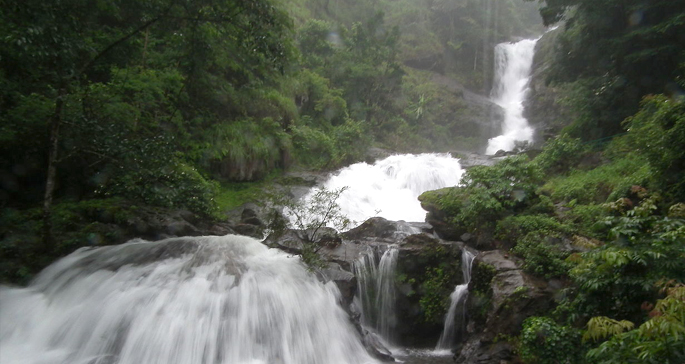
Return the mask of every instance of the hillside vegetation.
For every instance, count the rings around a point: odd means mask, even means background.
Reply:
[[[540,12],[548,24],[564,19],[548,59],[547,81],[559,98],[555,101],[574,116],[561,134],[548,140],[542,152],[532,160],[525,156],[511,157],[492,167],[473,167],[464,174],[462,187],[424,193],[420,198],[424,205],[440,209],[452,231],[474,232],[478,245],[499,248],[523,259],[524,270],[543,279],[562,281],[564,288],[555,297],[555,309],[526,319],[518,336],[502,338],[516,345],[518,354],[525,363],[682,363],[685,357],[685,193],[683,174],[685,166],[685,66],[682,45],[685,29],[683,1],[605,1],[563,0],[547,2]]]

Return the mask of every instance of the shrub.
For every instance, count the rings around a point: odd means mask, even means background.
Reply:
[[[548,279],[567,275],[571,266],[570,263],[565,261],[569,254],[568,252],[561,249],[560,243],[553,240],[560,240],[556,233],[551,233],[541,230],[529,233],[522,238],[518,240],[517,245],[511,250],[516,254],[520,255],[524,260],[523,268],[529,273],[544,277]]]
[[[629,132],[626,138],[637,154],[644,156],[652,167],[652,182],[654,186],[665,190],[678,201],[685,201],[685,149],[681,146],[685,145],[685,101],[669,98],[663,95],[647,96],[641,104],[641,108],[638,113],[631,117],[627,118],[624,122]]]
[[[588,322],[587,338],[611,336],[610,340],[606,341],[588,352],[587,357],[590,362],[602,364],[619,363],[656,363],[673,364],[685,362],[685,286],[678,284],[666,289],[668,295],[657,302],[650,314],[650,319],[635,329],[627,332],[623,331],[632,329],[634,325],[630,322],[613,320],[606,317],[595,317]]]
[[[553,217],[539,214],[533,215],[519,215],[509,216],[497,222],[496,235],[499,239],[515,241],[520,238],[532,232],[538,232],[544,234],[564,233],[569,234],[573,232],[571,228],[563,224]]]
[[[424,277],[425,279],[422,285],[422,294],[419,303],[423,313],[424,320],[428,323],[442,323],[450,303],[448,298],[454,287],[454,283],[457,277],[454,270],[445,267],[430,267],[426,269]]]
[[[588,149],[580,140],[572,138],[567,134],[560,134],[546,143],[541,154],[536,157],[534,161],[540,168],[546,171],[554,173],[565,173],[572,167],[578,164],[582,158],[584,154]]]
[[[473,231],[477,231],[485,227],[492,227],[496,221],[508,213],[519,211],[532,204],[537,200],[536,190],[542,176],[538,167],[529,162],[526,156],[518,156],[505,159],[494,166],[477,166],[470,169],[463,176],[461,182],[463,187],[450,190],[441,200],[440,205],[447,211],[457,213],[453,218],[454,223]]]
[[[297,161],[303,165],[311,168],[318,169],[329,168],[335,165],[338,158],[338,154],[334,139],[323,131],[306,125],[299,125],[292,128],[292,138],[294,155]]]
[[[588,171],[572,171],[569,176],[556,177],[550,180],[542,187],[542,192],[549,193],[554,201],[575,201],[582,204],[601,203],[624,196],[628,193],[632,185],[642,185],[650,179],[650,167],[644,158],[634,155],[627,155],[622,158]]]
[[[549,364],[572,363],[580,362],[582,351],[582,347],[580,344],[580,335],[578,331],[568,326],[561,326],[551,319],[546,317],[538,317],[535,316],[527,318],[524,322],[520,337],[520,345],[519,350],[521,358],[525,364]]]

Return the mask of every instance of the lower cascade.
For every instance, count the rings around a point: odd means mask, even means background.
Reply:
[[[445,319],[443,331],[435,350],[450,350],[455,341],[458,328],[454,321],[458,318],[463,327],[466,321],[466,313],[465,304],[468,293],[468,288],[471,278],[471,268],[475,255],[464,248],[462,255],[462,271],[464,283],[456,286],[454,291],[450,296],[451,304]]]
[[[376,363],[367,353],[343,309],[337,303],[340,293],[332,282],[324,285],[305,269],[298,259],[274,249],[270,249],[252,238],[229,235],[222,237],[173,238],[157,242],[137,240],[118,246],[81,249],[49,266],[26,288],[0,287],[0,361],[4,364],[174,364],[217,363],[236,364],[343,364]]]
[[[395,339],[393,333],[396,324],[395,303],[396,299],[395,292],[395,279],[397,260],[399,251],[396,246],[390,245],[382,255],[377,264],[376,253],[371,249],[354,263],[355,274],[357,278],[357,293],[355,299],[355,303],[361,314],[361,324],[376,333],[388,344],[393,344]]]

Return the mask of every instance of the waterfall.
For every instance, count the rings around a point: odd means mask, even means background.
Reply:
[[[360,223],[371,217],[378,216],[391,220],[424,221],[425,213],[417,199],[420,194],[426,191],[457,185],[463,173],[459,161],[448,154],[423,154],[415,155],[408,154],[404,155],[394,155],[370,165],[366,163],[357,163],[342,169],[325,183],[325,187],[329,189],[338,189],[344,187],[349,187],[338,200],[342,213],[352,220]]]
[[[322,284],[305,269],[298,259],[274,249],[269,249],[254,239],[240,236],[176,238],[157,242],[134,241],[118,246],[81,249],[47,267],[27,288],[0,287],[0,361],[4,364],[205,364],[315,364],[328,363],[343,364],[376,363],[365,351],[345,312],[337,304],[340,293],[334,283]]]
[[[397,259],[399,251],[396,246],[392,245],[387,248],[378,261],[375,252],[372,248],[354,263],[354,268],[358,287],[355,302],[361,314],[361,324],[377,334],[387,343],[394,344],[394,329],[396,325],[395,304],[396,299],[395,288],[395,274],[397,263]]]
[[[455,323],[458,312],[462,328],[465,324],[466,318],[466,299],[468,295],[468,285],[471,279],[471,266],[476,255],[463,248],[461,260],[464,283],[456,286],[454,291],[450,296],[451,304],[445,319],[443,331],[435,350],[450,350],[454,342],[457,331]]]
[[[515,43],[500,43],[495,48],[495,79],[491,95],[493,101],[503,108],[505,113],[504,118],[502,135],[490,139],[485,153],[491,155],[500,150],[510,151],[514,149],[516,141],[532,141],[533,131],[523,114],[523,104],[527,92],[535,47],[539,38],[522,40]]]

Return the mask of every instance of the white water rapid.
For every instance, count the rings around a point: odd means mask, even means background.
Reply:
[[[363,326],[380,336],[385,343],[393,345],[395,338],[393,334],[396,325],[395,304],[396,299],[395,288],[395,277],[398,255],[399,251],[396,246],[390,245],[378,260],[375,250],[371,249],[354,263],[354,269],[357,280],[357,290],[355,298],[355,303],[361,314],[360,322]]]
[[[510,151],[514,149],[516,141],[533,141],[533,131],[523,114],[523,104],[528,88],[535,47],[538,39],[527,39],[514,43],[500,43],[495,48],[495,78],[491,96],[494,102],[504,109],[503,131],[501,135],[490,139],[485,153],[491,155],[500,150]]]
[[[339,291],[333,283],[323,284],[305,269],[298,259],[274,249],[270,249],[251,238],[231,235],[222,237],[199,237],[170,239],[158,242],[133,241],[123,245],[79,250],[47,267],[28,288],[0,287],[0,363],[7,364],[344,364],[377,363],[368,356],[346,314],[338,305]]]
[[[442,351],[451,349],[457,334],[457,325],[455,325],[455,320],[459,312],[460,325],[465,326],[466,316],[466,310],[465,305],[468,294],[468,285],[471,279],[471,266],[476,255],[463,248],[461,260],[464,283],[457,286],[450,296],[451,304],[445,319],[443,331],[436,347],[436,351]]]
[[[352,220],[361,223],[371,217],[377,216],[396,221],[402,220],[411,222],[424,221],[426,212],[422,209],[417,199],[420,194],[426,191],[457,185],[463,172],[458,160],[447,154],[407,154],[405,155],[394,155],[373,164],[357,163],[342,169],[324,184],[324,188],[331,189],[348,188],[340,197],[338,201],[342,213]]]

